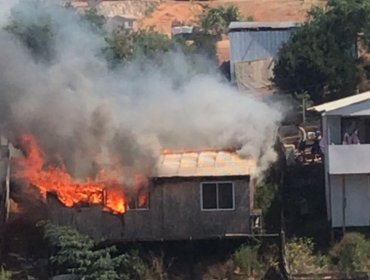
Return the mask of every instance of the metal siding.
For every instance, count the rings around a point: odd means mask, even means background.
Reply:
[[[283,43],[287,41],[290,37],[293,30],[289,29],[290,30],[266,31],[253,31],[231,32],[229,33],[230,41],[230,60],[231,74],[234,79],[234,73],[235,63],[240,62],[254,61],[255,60],[264,59],[270,57],[276,58],[279,50]]]

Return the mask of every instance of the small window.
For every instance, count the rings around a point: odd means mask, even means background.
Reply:
[[[215,183],[201,183],[201,210],[234,210],[234,193],[233,184],[230,182],[219,182]]]
[[[145,190],[142,190],[136,195],[130,199],[129,198],[128,209],[131,210],[148,210],[149,208],[149,192]]]

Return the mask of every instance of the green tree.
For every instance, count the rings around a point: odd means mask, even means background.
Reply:
[[[106,38],[107,46],[104,52],[108,62],[114,65],[120,63],[129,61],[136,57],[141,56],[150,59],[154,59],[168,51],[176,49],[177,46],[184,47],[176,40],[171,40],[167,35],[157,32],[152,29],[135,31],[122,28],[110,35]]]
[[[52,27],[51,19],[49,15],[41,12],[35,12],[35,18],[30,21],[25,20],[29,18],[23,14],[24,9],[20,7],[17,7],[12,10],[9,24],[5,26],[5,30],[12,34],[20,40],[31,53],[35,59],[40,60],[47,61],[52,59],[54,55],[55,49],[54,33]],[[31,1],[28,3],[24,3],[24,5],[29,5],[33,10],[41,9],[40,3],[37,1]]]
[[[212,8],[207,11],[201,15],[200,20],[202,29],[207,33],[215,34],[219,35],[223,33],[227,33],[230,22],[234,21],[238,21],[241,19],[240,10],[235,6],[231,5],[226,7],[222,6],[216,8]]]
[[[279,88],[290,93],[296,92],[299,94],[305,92],[309,94],[314,103],[318,103],[329,100],[333,100],[345,96],[353,94],[360,80],[360,70],[356,59],[355,48],[359,33],[363,32],[369,36],[370,10],[370,0],[329,0],[326,9],[316,7],[311,10],[309,14],[309,21],[300,26],[292,35],[291,39],[280,49],[278,60],[274,69],[274,81]]]
[[[84,13],[83,18],[86,22],[90,24],[91,29],[96,32],[102,32],[103,26],[105,25],[106,21],[105,17],[103,15],[99,14],[96,8],[90,8]]]

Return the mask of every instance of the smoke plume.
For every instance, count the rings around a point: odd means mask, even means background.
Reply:
[[[89,29],[74,12],[50,3],[43,3],[36,7],[24,0],[16,5],[18,15],[28,25],[36,24],[45,15],[49,15],[53,33],[53,58],[49,63],[35,58],[19,39],[3,28],[9,23],[10,1],[0,0],[0,113],[0,133],[15,141],[24,133],[30,133],[35,136],[50,162],[63,161],[67,168],[77,177],[90,176],[96,168],[118,166],[123,170],[122,180],[129,178],[135,171],[150,175],[161,148],[190,149],[240,147],[239,153],[243,156],[252,156],[258,159],[259,170],[264,170],[276,157],[273,148],[276,127],[281,117],[280,111],[270,104],[265,103],[252,92],[240,92],[230,86],[215,72],[200,74],[194,70],[194,61],[180,53],[168,53],[162,58],[164,62],[160,65],[139,58],[119,69],[110,70],[104,58],[99,55],[105,44],[104,39]],[[211,69],[211,64],[204,59],[197,58],[198,65]]]

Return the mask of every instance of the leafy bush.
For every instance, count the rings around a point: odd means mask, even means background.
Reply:
[[[293,274],[306,273],[317,273],[322,271],[326,269],[328,265],[328,259],[324,256],[314,254],[314,245],[311,239],[307,238],[294,238],[287,242],[285,247],[285,251],[286,261],[289,273]]]
[[[5,268],[1,267],[0,272],[0,280],[11,280],[11,274],[5,270],[3,269]]]
[[[240,21],[241,17],[239,9],[235,6],[230,5],[226,7],[222,6],[217,8],[212,8],[207,11],[201,15],[200,19],[201,25],[204,31],[208,33],[217,34],[227,33],[230,22],[235,21]]]
[[[77,231],[68,227],[62,226],[57,226],[47,222],[44,226],[45,230],[45,237],[53,247],[54,251],[50,259],[51,263],[54,264],[59,272],[66,272],[74,274],[86,280],[132,280],[149,279],[149,268],[139,256],[138,252],[134,251],[124,254],[118,254],[117,249],[113,246],[105,248],[97,248],[93,240],[86,236],[82,235]]]
[[[235,251],[233,255],[233,259],[235,266],[239,268],[242,272],[248,276],[253,276],[258,275],[262,267],[262,265],[259,260],[258,253],[258,247],[254,246],[252,246],[242,245],[240,248]]]
[[[330,252],[330,255],[334,264],[336,264],[339,271],[343,272],[349,275],[355,272],[362,272],[368,270],[368,260],[370,249],[370,243],[365,238],[362,234],[351,232],[353,233],[347,233],[343,236],[342,240],[333,247]]]

